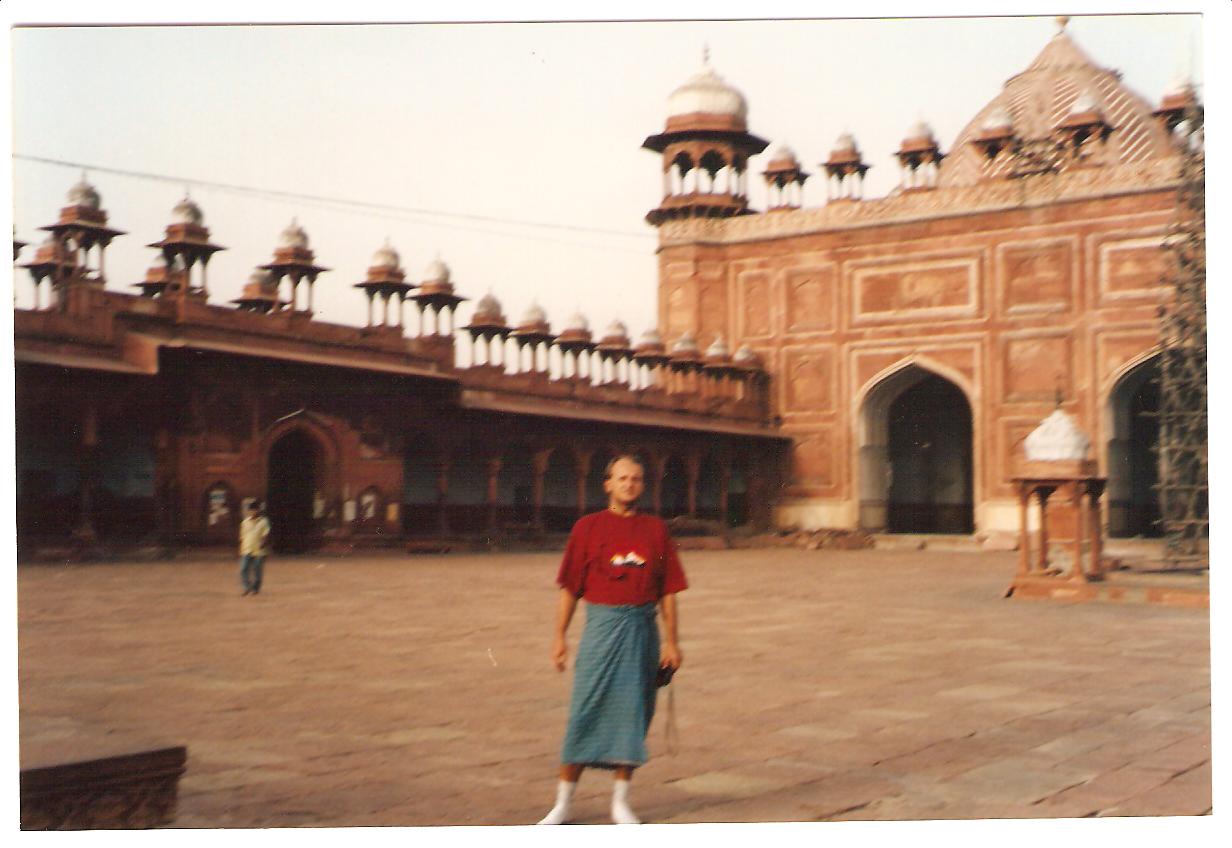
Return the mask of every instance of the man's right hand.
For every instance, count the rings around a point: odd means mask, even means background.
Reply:
[[[563,672],[566,666],[567,650],[566,640],[562,637],[558,636],[553,641],[551,656],[553,663],[558,671]]]

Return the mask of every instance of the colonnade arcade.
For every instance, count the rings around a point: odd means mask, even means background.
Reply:
[[[603,487],[606,466],[617,454],[632,453],[645,463],[646,485],[642,508],[667,519],[685,516],[736,526],[759,520],[750,513],[749,491],[768,484],[755,456],[737,446],[711,444],[707,449],[655,440],[621,443],[589,440],[581,437],[567,441],[528,438],[493,444],[471,439],[447,442],[424,432],[409,439],[404,468],[403,533],[412,536],[494,535],[567,531],[581,515],[604,508],[608,502]]]

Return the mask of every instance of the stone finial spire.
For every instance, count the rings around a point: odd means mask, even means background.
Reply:
[[[1064,32],[1071,19],[1070,16],[1062,15],[1054,18],[1055,21],[1058,27],[1058,32]]]

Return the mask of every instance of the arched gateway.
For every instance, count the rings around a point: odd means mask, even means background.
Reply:
[[[1158,456],[1159,424],[1157,416],[1160,407],[1159,358],[1158,354],[1134,366],[1117,381],[1109,396],[1107,410],[1109,417],[1107,452],[1107,475],[1108,533],[1110,537],[1156,537],[1162,535],[1158,522],[1160,515],[1157,487],[1159,480]]]
[[[956,384],[914,363],[886,377],[868,393],[861,408],[859,470],[860,496],[860,524],[864,529],[894,533],[972,533],[974,529],[973,466],[973,429],[971,407],[964,392]]]
[[[278,552],[301,552],[314,546],[318,542],[314,499],[319,489],[319,477],[322,471],[322,457],[320,448],[315,439],[303,429],[297,428],[289,431],[277,439],[270,448],[268,453],[267,508],[271,524],[271,546]]]

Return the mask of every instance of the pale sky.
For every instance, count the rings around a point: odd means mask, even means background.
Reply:
[[[872,167],[865,196],[882,196],[896,185],[899,171],[892,155],[910,124],[923,117],[947,150],[965,123],[1042,49],[1058,28],[1051,17],[783,21],[299,26],[25,28],[12,31],[14,153],[97,166],[89,174],[115,227],[129,232],[108,248],[108,287],[132,292],[156,253],[143,246],[158,239],[186,185],[224,251],[210,263],[211,302],[236,297],[254,266],[270,261],[278,235],[294,216],[306,230],[319,263],[333,269],[317,282],[316,303],[320,319],[362,325],[366,300],[351,286],[362,278],[374,251],[389,237],[414,282],[437,253],[451,267],[458,292],[474,299],[458,313],[464,324],[474,301],[491,289],[513,323],[537,299],[557,331],[580,309],[597,335],[616,317],[636,336],[655,323],[656,233],[642,218],[661,196],[659,156],[639,147],[645,136],[663,130],[668,95],[702,67],[702,47],[709,45],[712,67],[748,99],[750,130],[772,144],[752,165],[751,205],[764,209],[767,193],[759,175],[777,145],[788,143],[814,175],[841,131],[853,132]],[[1202,82],[1202,18],[1193,14],[1073,18],[1069,33],[1099,64],[1121,70],[1129,86],[1155,104],[1179,73]],[[14,159],[15,233],[34,250],[82,169]],[[402,212],[223,190],[196,181],[423,210]],[[816,177],[805,186],[805,206],[825,203],[825,183]],[[15,279],[19,305],[30,302],[33,289],[23,271]],[[169,183],[109,173],[107,168],[177,177]]]

